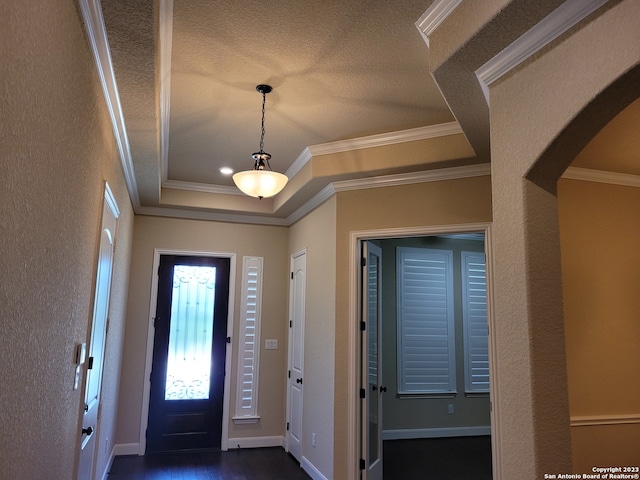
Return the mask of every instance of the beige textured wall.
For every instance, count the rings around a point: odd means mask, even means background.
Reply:
[[[571,122],[615,80],[638,62],[639,50],[629,47],[638,43],[638,2],[622,1],[563,38],[560,42],[491,87],[491,139],[494,218],[493,230],[495,303],[494,316],[498,352],[500,453],[502,462],[497,466],[503,478],[537,478],[548,472],[569,472],[572,467],[562,305],[557,201],[552,190],[559,175],[574,159],[566,154],[585,145],[590,127],[608,119],[613,113],[589,111],[591,115],[580,119],[583,128],[572,128],[562,143],[549,147]],[[524,179],[534,165],[539,187]],[[598,67],[594,68],[593,58],[598,58]]]
[[[558,194],[561,245],[570,410],[572,417],[595,417],[596,421],[606,421],[606,417],[614,415],[640,416],[640,350],[637,343],[640,338],[640,322],[637,315],[640,310],[640,277],[636,268],[640,263],[640,220],[637,207],[640,203],[640,189],[636,188],[572,180],[560,180]],[[574,472],[587,472],[594,465],[638,465],[640,461],[640,425],[572,426],[572,439]]]
[[[491,182],[488,176],[474,178],[344,192],[337,193],[336,270],[335,387],[334,418],[334,478],[347,478],[353,466],[348,464],[348,428],[353,419],[349,418],[348,390],[353,387],[349,384],[349,325],[356,325],[350,322],[349,297],[350,232],[354,231],[400,227],[433,226],[485,222],[491,222]]]
[[[186,251],[236,253],[236,274],[234,320],[233,343],[232,364],[226,368],[231,376],[230,417],[235,413],[237,348],[243,256],[259,256],[264,258],[264,277],[261,339],[278,339],[281,346],[278,350],[265,351],[262,341],[260,357],[259,404],[260,423],[247,425],[236,425],[229,421],[229,437],[283,436],[284,432],[285,403],[284,386],[286,369],[287,319],[288,266],[288,233],[285,227],[261,226],[142,216],[136,216],[131,263],[125,345],[124,349],[117,434],[117,444],[137,444],[139,440],[143,396],[144,376],[152,276],[152,266],[155,248]]]
[[[303,410],[304,408],[302,456],[327,478],[332,478],[333,466],[333,449],[334,435],[332,419],[334,410],[334,375],[336,268],[336,200],[335,195],[310,214],[290,227],[289,238],[289,255],[306,248],[307,276],[306,290]],[[311,435],[316,434],[316,447],[311,446]]]
[[[109,181],[120,209],[110,309],[111,327],[107,341],[103,394],[102,425],[98,433],[99,453],[98,471],[101,476],[106,465],[105,451],[112,452],[120,362],[133,216],[121,172],[108,114],[74,1],[26,2],[4,1],[0,18],[0,62],[3,68],[0,77],[0,217],[0,265],[3,275],[0,305],[3,332],[0,338],[0,407],[2,422],[0,441],[0,477],[10,479],[73,478],[76,446],[80,436],[81,389],[74,390],[74,344],[87,341],[92,305],[104,181]]]

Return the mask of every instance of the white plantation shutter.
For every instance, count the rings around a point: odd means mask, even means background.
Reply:
[[[238,370],[238,382],[235,420],[244,417],[257,417],[259,352],[260,348],[260,328],[263,258],[259,257],[243,257],[242,289],[239,337]]]
[[[465,357],[465,391],[470,392],[489,392],[488,327],[487,319],[486,274],[485,255],[477,252],[462,252],[462,280],[463,322]]]
[[[449,393],[456,391],[453,279],[453,251],[402,247],[397,248],[398,319],[398,393]]]

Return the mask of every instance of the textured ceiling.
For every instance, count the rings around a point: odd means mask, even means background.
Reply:
[[[284,2],[197,0],[102,0],[102,8],[131,154],[140,203],[144,207],[170,208],[173,216],[181,211],[217,212],[264,217],[287,217],[332,181],[408,172],[487,161],[489,148],[488,109],[474,71],[552,11],[561,1],[549,0],[532,9],[522,0],[511,1],[495,16],[494,5],[463,3],[452,13],[462,27],[478,8],[488,6],[483,29],[465,43],[470,31],[441,29],[432,34],[442,49],[429,50],[416,24],[434,0]],[[626,109],[585,148],[573,165],[640,176],[640,163],[637,133],[640,127],[640,100]],[[298,173],[284,192],[273,199],[259,200],[239,195],[229,176],[220,175],[219,167],[227,166],[237,171],[252,168],[251,154],[259,149],[262,96],[254,88],[262,82],[275,88],[266,98],[265,151],[271,153],[273,170]],[[394,150],[392,155],[350,152],[337,159],[326,154],[337,141],[341,145],[387,134],[397,137],[418,130],[453,125],[457,119],[467,138],[447,132],[454,147],[445,153],[436,140],[428,144],[429,149],[416,149],[416,137],[408,135],[405,145],[414,144],[414,150]],[[308,147],[325,155],[311,161]],[[430,72],[430,67],[447,97],[445,101]]]

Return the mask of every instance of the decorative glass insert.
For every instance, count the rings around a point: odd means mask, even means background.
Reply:
[[[192,400],[209,399],[215,291],[216,267],[176,265],[174,269],[166,382],[165,400]]]

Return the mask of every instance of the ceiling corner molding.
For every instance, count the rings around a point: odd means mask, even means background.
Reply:
[[[138,211],[141,205],[124,119],[110,53],[106,29],[99,0],[79,0],[79,5],[82,15],[86,32],[109,113],[115,138],[118,148],[122,170],[134,211]]]
[[[144,206],[136,213],[142,215],[194,220],[212,221],[230,223],[253,224],[261,225],[284,226],[288,225],[286,219],[278,217],[272,217],[256,215],[229,214],[225,213],[197,210],[186,209],[167,207],[156,207]]]
[[[229,186],[224,186],[200,183],[175,180],[167,180],[162,183],[163,188],[200,192],[207,193],[230,195],[244,195],[238,188]]]
[[[484,93],[488,105],[490,103],[488,86],[509,72],[563,34],[592,13],[608,2],[608,0],[568,0],[477,70],[476,74]]]
[[[159,123],[160,145],[160,161],[161,173],[160,177],[161,186],[168,180],[168,160],[170,117],[171,66],[172,39],[173,25],[173,0],[159,0],[159,78],[158,82],[159,86],[159,113],[160,119]]]
[[[436,0],[415,23],[416,26],[420,32],[427,46],[429,46],[429,37],[438,27],[458,6],[463,0]]]
[[[308,147],[312,157],[320,155],[332,154],[396,144],[458,134],[463,134],[462,130],[459,124],[455,121],[446,123],[415,128],[401,131],[386,133],[316,145]]]
[[[636,175],[612,172],[576,167],[569,167],[564,173],[561,178],[602,183],[640,188],[640,176]]]
[[[290,215],[287,218],[287,225],[291,225],[305,216],[319,206],[336,193],[333,184],[328,184],[319,192],[303,205]]]
[[[451,180],[490,175],[492,166],[488,163],[465,166],[446,168],[428,171],[421,171],[417,172],[349,180],[333,182],[333,186],[336,192],[404,185],[429,182]]]
[[[312,155],[309,147],[306,147],[300,154],[297,158],[289,167],[284,174],[290,179],[291,179],[312,159]]]

